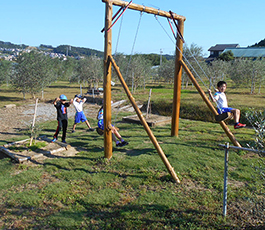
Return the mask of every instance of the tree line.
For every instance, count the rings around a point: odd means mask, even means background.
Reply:
[[[57,58],[53,59],[43,53],[35,51],[27,52],[20,53],[15,62],[3,60],[0,61],[0,85],[4,83],[9,84],[17,91],[22,93],[24,99],[26,94],[31,94],[33,98],[37,93],[42,92],[42,98],[45,87],[47,87],[57,80],[66,80],[72,82],[77,82],[81,84],[85,84],[85,82],[97,82],[102,81],[103,73],[102,59],[95,56],[92,56],[79,60],[69,57],[66,60]]]
[[[191,46],[189,47],[184,46],[183,53],[183,59],[187,64],[193,74],[197,79],[198,82],[201,82],[209,88],[216,87],[217,82],[221,80],[231,79],[237,86],[247,88],[251,94],[255,92],[260,93],[261,87],[264,86],[265,74],[265,59],[256,59],[256,60],[244,58],[234,58],[233,53],[230,51],[221,54],[218,59],[209,63],[206,63],[202,55],[202,48],[197,46],[196,44],[191,44]],[[157,77],[171,83],[174,81],[173,74],[175,64],[173,60],[171,61],[165,62],[159,67]],[[188,87],[186,86],[191,83],[188,77],[184,71],[182,77],[182,88]]]
[[[24,98],[27,93],[34,97],[36,93],[44,92],[44,89],[57,80],[66,80],[70,82],[75,82],[88,87],[96,87],[103,82],[103,59],[95,55],[91,55],[79,60],[69,57],[66,60],[57,58],[53,59],[43,53],[35,51],[29,52],[21,52],[15,61],[12,62],[3,60],[0,61],[0,84],[6,83],[7,85],[11,84],[14,89],[22,93]],[[220,80],[230,79],[238,85],[249,89],[250,93],[259,92],[264,83],[265,71],[265,60],[234,59],[230,54],[228,60],[221,58],[208,64],[204,60],[202,52],[203,48],[191,43],[190,47],[185,46],[183,50],[183,57],[188,66],[191,70],[199,82],[200,80],[210,88],[215,85]],[[133,91],[137,90],[140,87],[144,87],[146,83],[158,81],[162,81],[173,84],[175,64],[174,59],[170,60],[164,58],[157,60],[152,54],[148,55],[137,54],[129,56],[121,53],[116,53],[114,58],[127,84],[132,87]],[[182,79],[182,88],[187,87],[190,83],[189,78],[183,70]],[[114,70],[113,72],[113,81],[117,80]],[[159,65],[155,65],[159,60]]]

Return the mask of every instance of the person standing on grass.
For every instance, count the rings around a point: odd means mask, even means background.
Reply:
[[[234,126],[235,130],[236,129],[242,128],[246,126],[246,124],[243,124],[239,123],[240,117],[240,110],[235,108],[228,107],[228,104],[227,99],[225,93],[225,91],[227,87],[227,83],[224,81],[219,81],[217,84],[218,91],[213,96],[210,89],[208,90],[210,97],[212,101],[217,102],[218,108],[218,113],[220,114],[228,112],[230,112],[233,114],[235,123]]]
[[[122,147],[129,144],[129,143],[124,140],[121,136],[116,128],[112,125],[111,126],[112,138],[114,142],[115,140],[116,146],[117,147]],[[104,127],[103,106],[99,109],[97,117],[98,121],[98,128],[103,131],[104,131]],[[119,140],[116,139],[118,138]]]
[[[56,98],[53,103],[54,105],[57,110],[57,117],[58,125],[55,133],[53,137],[55,138],[51,141],[54,142],[58,139],[58,135],[61,129],[63,129],[62,140],[62,142],[66,143],[65,138],[66,140],[66,134],[68,123],[67,111],[67,107],[68,107],[73,103],[73,99],[72,99],[68,102],[66,102],[67,98],[64,94],[63,94]]]
[[[76,125],[81,122],[85,122],[89,129],[87,130],[90,131],[94,131],[93,127],[92,129],[83,111],[83,105],[86,101],[86,98],[82,98],[82,96],[80,95],[75,95],[75,97],[73,101],[73,104],[76,110],[75,119],[72,132],[73,134],[75,131]]]

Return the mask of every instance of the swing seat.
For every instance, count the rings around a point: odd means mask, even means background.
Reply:
[[[102,136],[104,134],[104,130],[103,130],[98,127],[97,126],[96,130],[98,134]]]
[[[229,112],[226,112],[215,116],[215,119],[217,122],[229,120],[229,119],[233,119],[233,114]]]

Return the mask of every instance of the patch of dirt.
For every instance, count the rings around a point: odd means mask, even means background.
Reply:
[[[11,108],[0,108],[0,140],[6,142],[10,141],[13,138],[18,136],[20,131],[29,127],[32,122],[35,108],[35,104],[27,104],[29,105],[24,105]],[[56,110],[52,103],[45,103],[42,102],[38,103],[37,112],[36,123],[38,123],[52,120],[56,120],[57,118]],[[85,103],[84,108],[84,112],[87,118],[96,118],[96,115],[100,106],[96,104]],[[75,112],[74,106],[72,104],[68,109],[68,118],[74,118]]]

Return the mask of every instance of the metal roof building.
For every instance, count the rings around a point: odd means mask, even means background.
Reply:
[[[252,48],[227,48],[222,52],[232,51],[233,54],[235,58],[264,58],[265,56],[265,47],[254,47]]]

